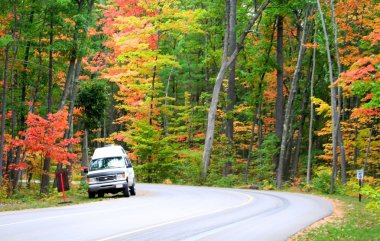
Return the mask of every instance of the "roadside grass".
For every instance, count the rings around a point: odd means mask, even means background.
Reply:
[[[342,208],[343,215],[339,215],[331,220],[315,228],[308,229],[305,231],[292,238],[292,240],[303,241],[376,241],[380,241],[380,214],[365,208],[368,201],[363,199],[363,202],[359,202],[357,198],[347,196],[329,195],[327,198],[338,200],[342,205],[341,210]]]
[[[87,191],[82,188],[78,185],[71,185],[70,190],[65,192],[66,196],[66,201],[69,203],[63,203],[63,197],[62,193],[58,192],[57,189],[52,189],[50,194],[48,195],[41,194],[39,190],[40,185],[36,183],[31,183],[30,188],[22,187],[15,194],[11,195],[7,198],[0,201],[0,212],[21,210],[28,209],[55,207],[66,205],[70,205],[97,201],[101,201],[104,198],[89,199],[87,195]]]

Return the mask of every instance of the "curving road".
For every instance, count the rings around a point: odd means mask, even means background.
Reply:
[[[331,214],[333,209],[331,203],[325,200],[314,196],[280,192],[271,192],[247,190],[163,185],[139,184],[137,188],[137,196],[126,198],[111,198],[105,201],[101,202],[53,208],[0,213],[0,239],[4,241],[53,240],[78,241],[135,240],[147,240],[158,241],[183,240],[187,241],[200,240],[237,240],[242,241],[247,240],[269,241],[284,240],[311,224]]]

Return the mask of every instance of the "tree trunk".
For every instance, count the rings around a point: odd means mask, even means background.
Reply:
[[[288,132],[291,133],[286,143],[286,148],[284,161],[283,170],[283,180],[289,180],[290,172],[290,166],[292,153],[293,149],[294,139],[294,133],[295,131],[293,127],[292,130]],[[292,126],[292,124],[291,124],[288,126]],[[294,120],[290,121],[293,122]],[[294,119],[293,117],[292,119]]]
[[[48,194],[49,192],[50,176],[51,158],[47,157],[44,158],[43,167],[43,173],[42,173],[40,189],[41,193]]]
[[[314,113],[314,104],[311,98],[314,97],[314,80],[315,76],[316,56],[316,49],[314,46],[313,51],[313,63],[311,79],[310,88],[310,113],[309,126],[309,130],[308,137],[309,135],[308,143],[308,147],[307,168],[307,173],[306,182],[309,186],[311,178],[311,166],[312,138],[313,129]],[[315,30],[313,43],[316,44],[317,42],[317,31],[318,27],[319,26],[315,25]]]
[[[277,64],[277,91],[276,102],[275,117],[276,121],[275,123],[276,133],[279,138],[283,137],[282,136],[284,119],[284,106],[285,100],[283,92],[284,85],[283,81],[283,71],[284,67],[283,54],[283,16],[278,14],[277,19],[277,44],[276,48]]]
[[[11,132],[12,139],[15,139],[18,131],[18,123],[17,119],[18,115],[17,116],[18,111],[16,108],[16,103],[20,102],[19,101],[15,102],[15,92],[14,88],[10,88],[10,105],[12,113],[12,117]],[[12,145],[11,147],[7,154],[7,163],[5,171],[6,172],[4,173],[9,175],[9,179],[12,183],[13,184],[14,182],[17,171],[15,167],[16,167],[18,163],[16,158],[14,157],[14,153],[15,149]],[[18,81],[17,74],[13,76],[15,77],[10,78],[10,86],[15,86]],[[12,63],[13,61],[12,67],[14,64],[16,55],[15,54]],[[15,190],[15,186],[14,184],[11,189]],[[13,71],[11,71],[11,77]]]
[[[345,149],[344,145],[343,134],[341,130],[340,120],[339,116],[340,116],[338,112],[338,122],[337,133],[338,143],[340,151],[341,165],[341,180],[342,184],[346,184],[347,180],[346,162],[345,153]]]
[[[40,190],[41,193],[47,194],[49,193],[50,179],[51,159],[50,157],[46,156],[45,157],[43,163],[42,173],[41,177]],[[42,54],[41,45],[41,40],[42,36],[40,34],[38,53],[39,51],[39,64],[38,79],[37,84],[35,87],[35,92],[33,98],[33,103],[30,109],[31,112],[34,112],[34,108],[37,97],[38,92],[41,78],[42,78],[42,72],[41,68],[42,64],[42,59],[41,52]],[[49,55],[49,66],[50,64],[50,53]],[[49,75],[50,73],[50,68],[49,70]]]
[[[202,176],[204,180],[207,174],[207,170],[209,165],[209,160],[205,161],[205,154],[210,158],[211,154],[211,150],[214,136],[215,120],[215,115],[217,108],[218,99],[220,90],[224,76],[229,66],[225,66],[222,73],[218,72],[217,81],[214,86],[213,94],[208,115],[208,123],[206,137],[204,150],[203,157],[203,169]],[[222,64],[226,65],[227,57],[228,53],[229,25],[229,20],[228,22],[230,12],[229,8],[230,8],[229,0],[225,0],[225,24],[226,22],[223,47]],[[220,73],[222,76],[219,78]],[[208,144],[208,138],[210,141]]]
[[[82,157],[81,164],[82,170],[83,170],[88,167],[88,131],[89,130],[85,129],[82,146]],[[84,171],[82,171],[81,172],[81,182],[85,182],[86,180],[86,179]]]
[[[74,133],[73,126],[73,119],[75,103],[79,84],[79,77],[81,69],[82,57],[79,57],[75,66],[75,71],[73,85],[71,90],[70,99],[70,103],[68,113],[68,126],[69,128],[65,134],[67,136],[64,138],[68,139],[73,138],[73,131]],[[73,148],[71,143],[68,147],[69,151],[69,152],[73,153]],[[71,173],[71,164],[69,167],[69,173]],[[69,162],[72,164],[72,160],[70,158]]]
[[[48,102],[47,111],[48,113],[52,113],[52,98],[53,80],[53,14],[51,11],[50,21],[50,25],[49,40],[50,38],[49,44],[50,48],[49,53],[49,62],[48,85],[48,97],[47,104]]]
[[[286,150],[286,143],[288,138],[289,126],[291,117],[291,113],[294,99],[296,94],[296,90],[298,89],[298,85],[301,68],[305,50],[304,44],[307,38],[308,32],[307,21],[309,9],[307,9],[305,14],[301,41],[300,44],[297,63],[292,82],[286,106],[285,112],[283,129],[281,141],[280,153],[278,165],[277,170],[277,188],[280,189],[282,188],[282,184],[284,171],[285,158]]]
[[[73,78],[75,68],[76,56],[76,52],[74,51],[72,51],[69,63],[69,66],[66,78],[65,84],[61,97],[59,109],[61,110],[64,108],[69,91],[69,87],[71,86],[71,82]]]
[[[18,179],[16,180],[17,175],[18,171],[16,168],[9,168],[9,165],[12,164],[16,167],[18,163],[18,159],[14,156],[14,150],[18,148],[16,148],[12,147],[9,151],[8,153],[6,173],[9,171],[10,176],[10,180],[12,183],[12,190],[15,191],[18,184]],[[16,139],[17,121],[17,116],[15,106],[14,90],[11,88],[10,98],[11,100],[11,110],[13,114],[12,115],[12,131],[11,129],[12,135],[12,139]],[[13,77],[11,80],[11,86],[14,86],[16,81],[13,81]]]
[[[371,143],[374,129],[376,124],[372,123],[372,127],[371,127],[369,136],[367,142],[366,152],[364,161],[363,170],[365,170],[368,164],[368,159],[371,151],[370,146],[371,148]]]
[[[72,83],[71,81],[74,79],[75,70],[75,66],[76,60],[78,56],[78,52],[79,48],[78,43],[78,32],[80,27],[78,23],[79,22],[76,22],[73,37],[73,41],[75,44],[73,48],[70,53],[69,66],[67,74],[64,88],[61,96],[59,109],[61,110],[64,108],[68,94],[69,94],[69,89]],[[77,1],[78,7],[78,13],[82,13],[83,8],[84,4],[84,1]],[[89,4],[89,14],[91,10],[93,3],[88,3],[92,5],[90,6]]]
[[[172,75],[173,69],[175,67],[172,67],[170,71],[169,76],[167,80],[167,83],[165,89],[165,99],[164,104],[167,109],[168,107],[168,100],[169,94],[170,80]],[[163,120],[163,124],[165,136],[167,136],[169,132],[168,129],[169,128],[168,117],[166,113],[164,113]]]
[[[293,158],[292,169],[292,175],[293,177],[297,177],[298,173],[298,168],[299,158],[300,148],[302,140],[304,125],[306,117],[306,110],[308,102],[307,99],[308,95],[306,87],[306,85],[304,91],[303,95],[301,115],[301,120],[299,125],[298,134],[296,141],[296,145],[294,154]]]
[[[227,69],[230,65],[236,58],[243,46],[244,41],[247,35],[256,21],[261,15],[263,11],[267,6],[271,0],[267,0],[258,10],[253,16],[250,21],[242,35],[240,36],[239,43],[233,54],[231,55],[229,61],[227,58],[223,58],[222,64],[217,76],[213,91],[212,99],[209,110],[208,116],[208,120],[207,129],[203,154],[203,165],[202,176],[204,180],[206,178],[210,160],[212,146],[214,138],[215,121],[215,117],[221,84]],[[224,49],[224,53],[226,53],[228,49]]]
[[[256,111],[255,109],[254,117],[252,121],[251,134],[250,142],[248,152],[246,163],[245,174],[245,183],[248,183],[248,178],[250,163],[251,156],[254,142],[254,137],[255,133],[254,131],[255,129],[255,125],[257,121],[257,117],[259,110],[260,107],[259,102],[256,106]]]
[[[2,167],[3,169],[3,161],[4,163],[3,156],[5,140],[5,119],[7,111],[7,104],[6,106],[7,100],[7,92],[8,88],[7,84],[8,80],[9,60],[9,54],[10,44],[9,42],[6,46],[5,51],[4,71],[3,88],[2,102],[1,123],[1,130],[0,151],[0,187],[2,186],[3,176]]]
[[[17,190],[19,187],[19,180],[21,175],[21,171],[19,170],[13,170],[12,179],[12,186],[14,191],[18,191]],[[20,161],[21,155],[21,147],[17,147],[16,152],[15,160],[14,162],[16,166]]]
[[[334,192],[335,181],[337,172],[337,131],[339,119],[338,118],[336,99],[336,88],[334,84],[333,73],[333,69],[331,57],[330,52],[330,48],[329,44],[330,44],[327,31],[321,6],[319,0],[317,0],[317,4],[321,19],[322,27],[324,32],[327,58],[328,60],[329,74],[329,78],[331,86],[330,89],[331,93],[331,97],[332,127],[332,164],[332,171],[331,180],[330,193]]]
[[[359,156],[359,149],[357,140],[359,133],[358,127],[359,126],[355,125],[355,131],[354,142],[355,140],[354,154],[353,161],[355,170],[356,169],[358,169],[357,160]],[[358,97],[357,98],[356,96],[355,101],[354,107],[358,108],[359,106],[359,101],[360,101]]]
[[[254,131],[256,122],[257,122],[258,128],[258,134],[257,132],[258,140],[258,147],[260,146],[261,138],[261,127],[260,122],[261,106],[262,90],[262,86],[265,76],[266,72],[264,71],[261,75],[261,76],[258,88],[259,89],[257,98],[256,110],[255,108],[254,118],[252,122],[251,133],[250,143],[246,162],[245,177],[245,182],[248,183],[248,175],[250,163],[251,156],[253,148],[254,140]],[[275,21],[273,28],[270,44],[267,50],[266,57],[266,59],[264,65],[265,66],[269,63],[270,55],[272,48],[275,29],[276,23]]]
[[[230,116],[227,120],[226,131],[227,137],[231,143],[233,143],[234,121],[233,112],[236,100],[236,79],[235,81],[236,75],[236,59],[231,64],[229,69],[228,84],[228,104],[226,108],[227,116]],[[229,21],[229,56],[232,55],[236,48],[236,0],[230,0]]]
[[[257,137],[258,135],[257,144],[257,149],[261,149],[261,145],[263,140],[262,135],[263,137],[262,130],[263,123],[261,116],[261,110],[262,110],[261,106],[262,106],[260,102],[259,105],[258,111],[259,109],[257,123],[258,127],[258,131],[256,132],[258,132]],[[262,158],[261,156],[258,158]]]
[[[38,98],[38,94],[40,90],[40,85],[42,77],[43,79],[42,69],[43,65],[42,54],[42,33],[40,33],[39,38],[38,46],[37,50],[38,54],[38,59],[39,67],[37,73],[37,81],[35,81],[34,90],[34,92],[31,98],[31,103],[32,103],[29,107],[28,113],[34,113],[36,104]]]
[[[151,88],[152,90],[150,104],[149,121],[149,125],[152,126],[153,124],[153,111],[154,105],[153,100],[154,102],[155,83],[156,71],[157,67],[155,65],[153,69],[153,74]],[[157,55],[155,60],[157,61]]]
[[[338,144],[340,149],[341,165],[341,180],[342,184],[346,184],[347,175],[346,170],[346,166],[345,149],[344,145],[343,134],[341,130],[340,120],[341,118],[340,112],[343,110],[342,105],[342,89],[339,85],[338,88],[338,107],[339,111],[337,113],[338,117],[338,128],[337,132],[338,140]],[[334,42],[336,57],[338,69],[338,74],[337,78],[339,78],[340,74],[341,74],[342,70],[340,59],[339,49],[338,42],[338,27],[336,22],[335,15],[334,1],[332,0],[331,0],[330,4],[331,8],[332,20],[334,31]]]

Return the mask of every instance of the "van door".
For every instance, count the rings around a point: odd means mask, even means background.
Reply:
[[[128,156],[125,157],[126,163],[127,171],[129,183],[129,187],[130,186],[134,185],[134,172],[133,168],[132,163],[128,157]]]

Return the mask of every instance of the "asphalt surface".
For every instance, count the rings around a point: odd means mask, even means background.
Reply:
[[[314,196],[280,192],[273,192],[233,189],[227,189],[165,185],[140,184],[136,186],[137,195],[129,198],[120,197],[113,197],[101,202],[51,208],[0,213],[0,240],[5,241],[45,241],[49,240],[79,241],[134,240],[141,241],[145,240],[160,241],[182,240],[187,241],[203,240],[212,241],[216,240],[259,241],[271,241],[284,240],[313,223],[331,214],[333,209],[330,202]]]

